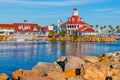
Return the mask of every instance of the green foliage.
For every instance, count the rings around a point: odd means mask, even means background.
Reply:
[[[42,26],[38,26],[38,32],[40,32],[42,28]]]
[[[102,30],[103,28],[101,25],[100,29]]]
[[[50,26],[55,26],[55,24],[50,24]]]
[[[100,25],[96,24],[96,28],[100,27],[98,26]]]
[[[91,25],[89,26],[93,28],[93,25]]]
[[[116,32],[119,33],[120,33],[120,26],[118,24],[116,27]]]
[[[65,30],[61,30],[59,33],[60,36],[64,37],[67,33],[67,31]]]
[[[73,35],[75,41],[76,40],[79,38],[77,35]]]
[[[54,30],[51,30],[49,34],[49,37],[54,37],[55,39],[56,33]]]

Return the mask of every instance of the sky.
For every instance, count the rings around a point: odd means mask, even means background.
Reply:
[[[79,17],[82,17],[85,22],[92,25],[96,25],[97,24],[101,26],[108,25],[114,25],[112,26],[120,25],[120,0],[0,0],[0,22],[1,24],[4,23],[10,24],[16,22],[23,22],[24,20],[28,20],[30,24],[31,23],[36,23],[42,26],[46,26],[52,24],[56,24],[57,26],[57,20],[60,19],[64,22],[66,22],[68,18],[72,16],[73,7],[74,8],[78,8],[79,13]]]

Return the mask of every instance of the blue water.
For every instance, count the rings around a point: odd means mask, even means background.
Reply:
[[[63,56],[70,55],[74,56],[91,55],[95,56],[99,54],[103,54],[105,53],[112,52],[120,50],[120,40],[116,41],[118,42],[105,43],[107,42],[95,42],[91,43],[87,42],[0,42],[0,73],[3,72],[7,73],[10,77],[11,75],[11,73],[16,70],[21,68],[26,69],[30,69],[39,62],[54,62],[58,57]]]

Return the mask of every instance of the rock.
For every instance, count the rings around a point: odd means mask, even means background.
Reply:
[[[65,56],[61,57],[55,62],[54,63],[56,66],[57,70],[61,72],[67,70],[73,69],[80,68],[82,64],[85,64],[85,62],[81,59],[77,57],[71,56],[63,57]],[[64,69],[63,70],[63,68],[64,68]]]
[[[99,62],[109,62],[109,56],[107,54],[103,54],[98,56],[99,60]]]
[[[113,75],[112,78],[114,80],[120,80],[120,73],[116,74],[118,75]]]
[[[29,70],[26,70],[24,71],[22,76],[20,76],[20,80],[54,80],[48,77],[46,76],[48,75],[44,76],[40,76],[39,74]]]
[[[99,58],[95,56],[82,56],[81,59],[85,61],[87,63],[98,63],[99,62]]]
[[[109,77],[113,75],[113,74],[117,74],[117,70],[111,69],[110,68],[103,65],[96,65],[90,64],[86,64],[82,66],[84,67],[80,68],[82,69],[81,74],[82,78],[86,80],[104,80],[107,78],[105,77]]]
[[[65,70],[75,69],[80,68],[82,67],[80,66],[86,63],[81,59],[77,57],[72,56],[68,56],[67,59],[68,61],[65,66]]]
[[[23,69],[21,69],[14,71],[12,74],[12,80],[18,80],[20,76],[24,75],[23,74],[24,69],[23,71]]]
[[[17,71],[13,72],[12,76],[12,80],[52,80],[52,79],[46,76],[42,76],[39,74],[31,70],[27,70],[19,69],[20,70],[15,70]]]
[[[53,71],[51,71],[47,73],[47,77],[51,78],[53,80],[65,80],[65,77],[63,73],[61,72]]]
[[[45,75],[48,71],[56,71],[56,69],[55,65],[51,63],[40,62],[32,68],[32,71],[37,73],[41,75]]]
[[[79,76],[76,76],[72,77],[74,76],[70,76],[65,79],[67,80],[83,80],[85,79],[81,79],[83,78]]]
[[[8,80],[9,78],[7,74],[3,73],[1,73],[0,76],[0,80]]]

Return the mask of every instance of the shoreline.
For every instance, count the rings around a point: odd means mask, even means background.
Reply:
[[[61,37],[53,38],[49,38],[48,41],[64,41],[77,42],[116,42],[118,40],[113,37],[103,36],[80,36],[78,37]]]
[[[107,78],[112,78],[112,80],[119,80],[120,78],[120,51],[115,51],[117,52],[111,52],[104,54],[96,56],[84,56],[80,57],[68,56],[63,56],[57,59],[55,62],[51,63],[43,62],[39,62],[30,70],[19,69],[13,72],[12,75],[12,80],[28,80],[32,79],[39,80],[87,80],[85,79],[94,80],[105,80]],[[8,79],[4,79],[2,80],[6,80]],[[92,75],[93,73],[94,75],[94,76]],[[5,76],[4,74],[3,76]],[[1,80],[1,76],[0,78]]]

